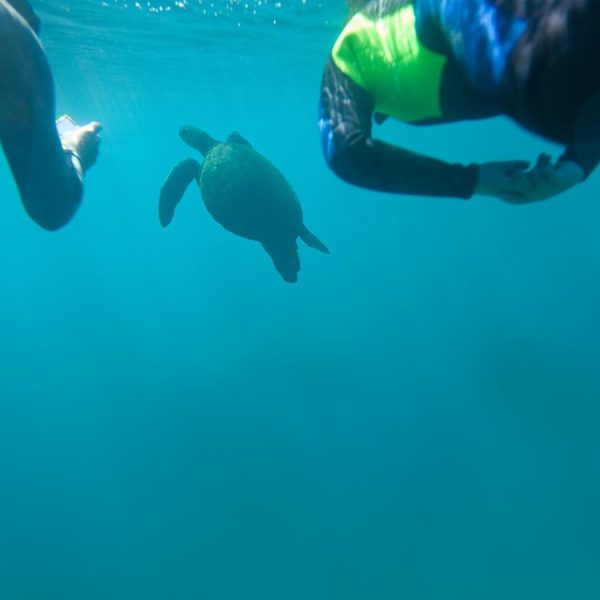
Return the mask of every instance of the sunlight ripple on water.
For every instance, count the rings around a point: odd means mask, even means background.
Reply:
[[[197,60],[200,52],[214,67],[224,67],[235,61],[256,64],[299,64],[318,51],[319,56],[326,52],[343,18],[345,5],[343,1],[326,3],[321,0],[174,0],[170,1],[90,0],[41,0],[35,5],[43,21],[42,36],[45,44],[56,58],[67,60],[76,53],[80,61],[101,57],[115,66],[138,58],[142,70],[146,59],[159,54],[162,59],[170,58]]]

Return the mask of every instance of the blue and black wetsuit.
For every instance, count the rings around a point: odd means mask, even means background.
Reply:
[[[448,164],[371,138],[373,122],[389,115],[413,124],[424,125],[507,115],[534,133],[565,146],[564,158],[577,162],[588,175],[600,161],[600,2],[596,0],[372,0],[348,22],[333,51],[323,75],[320,99],[320,128],[324,156],[334,172],[347,181],[366,188],[395,193],[469,198],[474,192],[478,173],[477,165]]]
[[[29,215],[41,226],[50,230],[57,229],[69,221],[80,204],[83,192],[83,184],[69,154],[63,150],[55,125],[55,110],[53,81],[46,57],[37,35],[40,21],[26,0],[0,0],[0,140],[17,185],[24,206]]]

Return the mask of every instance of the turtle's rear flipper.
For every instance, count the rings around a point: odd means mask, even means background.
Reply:
[[[320,251],[324,253],[330,254],[329,250],[318,238],[303,225],[302,229],[299,235],[300,239],[307,245]]]
[[[300,269],[300,261],[296,242],[294,239],[291,243],[273,242],[262,242],[264,249],[270,256],[276,269],[284,280],[289,283],[295,283],[298,279],[298,273]]]
[[[201,166],[195,159],[186,159],[175,166],[171,171],[161,189],[159,204],[159,218],[162,226],[165,227],[169,225],[173,218],[175,210],[189,184],[200,175]]]
[[[179,131],[179,135],[186,144],[200,152],[205,157],[213,147],[219,143],[215,140],[212,137],[202,130],[191,126],[182,126]]]

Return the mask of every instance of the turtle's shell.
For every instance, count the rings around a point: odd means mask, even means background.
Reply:
[[[228,142],[218,144],[210,150],[205,159],[199,180],[199,184],[204,203],[212,217],[229,231],[240,236],[259,241],[281,237],[298,237],[303,223],[302,209],[294,191],[281,172],[269,161],[249,146]]]

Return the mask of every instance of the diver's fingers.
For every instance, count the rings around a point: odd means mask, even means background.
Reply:
[[[530,165],[529,161],[516,160],[514,161],[508,161],[501,163],[503,167],[503,171],[506,176],[511,176],[519,172],[525,171]]]
[[[87,132],[88,131],[94,133],[99,133],[102,129],[102,124],[96,121],[93,121],[89,123],[82,127],[83,130]]]
[[[539,174],[535,168],[530,171],[515,174],[511,179],[511,193],[520,197],[522,203],[529,202],[539,199],[542,194],[542,190],[547,187],[540,178]]]
[[[547,166],[551,165],[552,161],[552,157],[549,154],[545,153],[540,153],[537,160],[536,164],[534,168],[544,167]]]
[[[570,160],[559,160],[554,167],[555,173],[561,178],[565,185],[570,187],[585,180],[585,172],[579,164]]]
[[[506,202],[512,204],[522,204],[528,201],[520,194],[516,192],[505,192],[501,195],[501,199]]]
[[[531,192],[537,192],[542,193],[550,191],[556,187],[556,179],[554,176],[554,172],[552,167],[546,164],[540,164],[527,173],[526,173],[525,177],[530,188]]]
[[[546,199],[556,195],[568,189],[581,180],[574,177],[565,176],[565,170],[554,165],[550,164],[546,164],[543,160],[539,165],[524,173],[517,173],[512,178],[512,182],[514,189],[523,197],[523,201],[528,202],[533,202]]]

